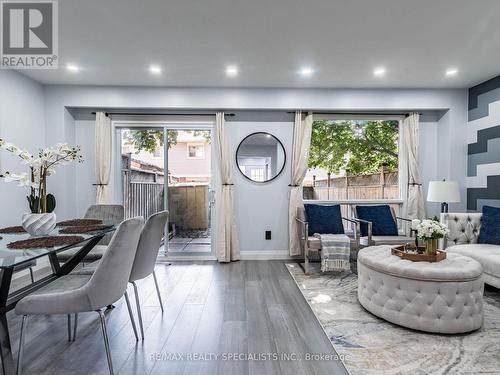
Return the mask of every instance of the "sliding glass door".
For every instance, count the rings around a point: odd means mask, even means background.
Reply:
[[[168,252],[173,253],[191,254],[196,253],[211,253],[211,247],[212,185],[212,170],[211,129],[194,129],[184,130],[168,129],[168,151],[167,155],[168,175],[168,205],[170,216],[171,231]]]
[[[142,123],[117,127],[117,136],[120,140],[120,173],[123,201],[127,217],[142,216],[146,218],[155,213],[167,209],[169,213],[169,224],[165,231],[164,255],[173,256],[210,255],[212,251],[211,226],[213,213],[214,193],[212,187],[212,127],[193,127],[169,125],[150,125]]]

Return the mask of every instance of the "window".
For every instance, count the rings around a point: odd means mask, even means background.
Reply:
[[[188,144],[188,159],[204,159],[205,157],[205,145],[203,144]]]
[[[252,167],[251,170],[250,176],[253,181],[258,181],[262,182],[266,180],[265,175],[265,169],[260,167],[254,168],[256,167]]]
[[[325,200],[357,200],[400,199],[400,194],[398,168],[399,164],[399,120],[352,120],[317,120],[313,122],[311,145],[309,159],[309,168],[304,183],[304,199]]]

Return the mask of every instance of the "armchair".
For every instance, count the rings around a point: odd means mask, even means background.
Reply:
[[[304,255],[304,270],[306,275],[309,274],[309,264],[310,259],[316,259],[320,258],[321,247],[321,243],[320,239],[311,235],[309,228],[309,222],[304,207],[297,208],[297,214],[295,219],[299,226],[299,230],[298,232],[300,241]],[[340,221],[351,223],[352,233],[349,233],[351,253],[351,261],[355,261],[357,258],[357,252],[359,248],[358,229],[358,224],[355,220],[343,217],[339,217]]]
[[[396,245],[403,244],[415,241],[411,228],[409,235],[401,235],[398,230],[397,220],[411,223],[411,219],[396,216],[393,208],[388,205],[372,205],[370,206],[354,206],[352,210],[354,216],[353,219],[360,224],[360,246],[363,247],[381,245]]]

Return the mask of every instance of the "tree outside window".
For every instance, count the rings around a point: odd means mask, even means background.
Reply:
[[[373,199],[399,198],[398,174],[399,152],[398,146],[399,130],[399,122],[395,120],[317,120],[313,122],[311,144],[309,158],[309,170],[304,183],[304,199]],[[306,191],[308,187],[317,188],[317,192]],[[328,189],[325,194],[319,191],[323,188]]]

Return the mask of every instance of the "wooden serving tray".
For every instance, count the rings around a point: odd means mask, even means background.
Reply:
[[[403,259],[408,260],[415,262],[438,262],[446,259],[446,252],[438,249],[436,255],[431,255],[425,254],[425,246],[419,246],[418,249],[419,253],[409,253],[404,251],[406,246],[401,245],[400,246],[396,246],[391,249],[391,253]]]

